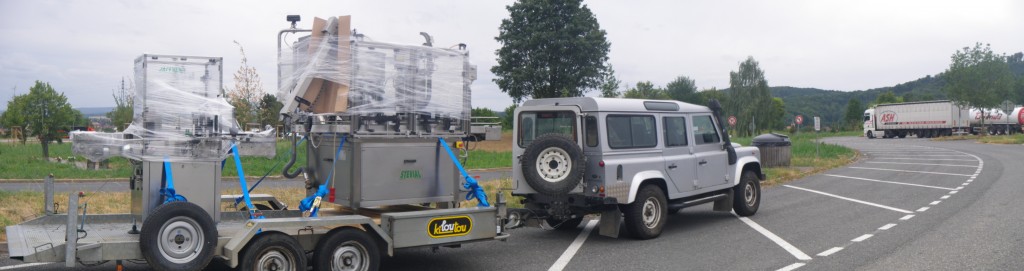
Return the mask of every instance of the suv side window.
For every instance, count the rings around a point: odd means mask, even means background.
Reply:
[[[654,116],[646,115],[608,115],[606,121],[609,147],[614,149],[631,148],[644,148],[655,147],[657,144],[657,133]]]
[[[714,123],[710,115],[701,115],[693,117],[694,127],[694,135],[696,144],[700,145],[705,144],[720,143],[720,138],[717,129],[715,129]]]
[[[589,116],[585,118],[584,129],[585,127],[585,132],[584,132],[586,144],[589,147],[598,147],[598,133],[599,135],[597,124],[597,118],[593,116]]]
[[[666,147],[687,146],[686,122],[685,117],[679,116],[681,117],[665,117],[663,118],[665,134],[665,143]]]

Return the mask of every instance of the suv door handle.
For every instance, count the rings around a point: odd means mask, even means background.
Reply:
[[[703,160],[698,163],[700,165],[704,165],[708,163],[706,160]]]
[[[673,164],[669,166],[668,165],[668,169],[674,169],[678,167],[677,165]]]

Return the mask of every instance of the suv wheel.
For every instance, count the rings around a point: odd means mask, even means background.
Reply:
[[[761,193],[759,180],[755,174],[751,171],[744,171],[739,184],[733,188],[734,190],[734,204],[733,208],[736,214],[740,216],[750,216],[755,214],[759,207]]]
[[[638,239],[649,239],[657,237],[661,234],[667,215],[667,203],[665,194],[659,186],[655,185],[644,185],[639,190],[633,203],[624,206],[623,211],[625,218],[625,227],[632,237]]]
[[[584,174],[585,166],[584,157],[581,149],[574,141],[562,135],[554,134],[549,134],[540,137],[533,142],[525,149],[521,163],[525,181],[535,190],[544,194],[558,196],[567,194],[578,185]]]

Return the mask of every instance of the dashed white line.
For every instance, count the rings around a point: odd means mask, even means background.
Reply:
[[[955,190],[954,191],[950,191],[949,194],[955,194],[959,191]]]
[[[832,194],[815,190],[788,185],[782,185],[786,187],[807,191],[837,198],[850,201],[872,206],[890,210],[903,213],[910,214],[914,212],[906,210],[874,203],[864,201],[845,197]]]
[[[842,178],[854,179],[868,181],[884,183],[904,185],[921,187],[938,189],[949,190],[953,190],[952,188],[924,185],[898,182],[878,180],[865,178],[846,176],[840,175],[826,174],[822,175],[828,176]]]
[[[886,230],[891,229],[891,228],[896,226],[898,224],[890,223],[878,228],[880,230]]]
[[[921,207],[923,208],[919,208],[916,212],[923,212],[928,210],[930,208],[928,207]]]
[[[899,220],[904,220],[902,221],[908,220],[915,216],[916,215],[907,215],[905,216],[900,218]]]
[[[939,198],[943,200],[950,198],[949,197],[951,196],[949,195],[945,195]]]
[[[970,176],[972,175],[962,174],[951,173],[937,172],[918,171],[904,170],[890,169],[880,168],[876,168],[856,167],[847,167],[849,168],[860,169],[873,170],[890,171],[903,172],[914,173],[935,174],[942,175],[963,176]]]
[[[940,166],[961,167],[976,167],[978,166],[968,165],[964,165],[944,164],[940,164],[920,163],[912,163],[892,162],[874,162],[869,161],[864,163],[890,164],[897,164],[918,165],[925,165]]]
[[[0,267],[0,270],[8,270],[21,268],[28,267],[43,265],[50,264],[52,263],[25,263],[27,264],[23,264],[8,266]]]
[[[929,204],[931,205],[936,205],[942,202],[940,201],[934,201]]]
[[[961,190],[965,187],[962,186],[960,186],[954,189],[958,190]]]
[[[842,250],[844,248],[840,247],[833,247],[833,248],[826,250],[816,255],[820,256],[825,257],[833,254]]]
[[[872,234],[865,234],[861,236],[851,240],[853,242],[860,242],[865,240],[873,236]]]
[[[878,157],[874,157],[870,159],[877,160],[925,160],[946,161],[968,161],[975,162],[978,160],[958,159],[945,159],[923,158],[892,158]]]
[[[801,267],[805,265],[805,263],[799,262],[787,266],[777,270],[778,271],[791,271]]]
[[[733,213],[733,214],[743,222],[775,243],[790,253],[799,260],[809,260],[812,258],[797,248],[780,237],[769,231],[758,224],[752,220],[746,217],[741,217]]]
[[[560,271],[564,269],[588,237],[598,221],[597,219],[591,219],[586,225],[584,229],[556,261],[548,270],[551,271]]]

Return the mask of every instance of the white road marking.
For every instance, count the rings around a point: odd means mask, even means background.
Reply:
[[[928,210],[930,208],[928,207],[921,207],[923,208],[919,208],[916,212],[923,212]]]
[[[807,191],[837,198],[850,201],[881,208],[908,214],[912,214],[913,212],[901,209],[883,205],[864,201],[845,197],[819,191],[788,185],[782,185],[786,187]]]
[[[853,242],[860,242],[865,240],[873,236],[872,234],[865,234],[861,236],[851,240]]]
[[[897,164],[918,165],[925,165],[940,166],[961,167],[977,167],[979,166],[967,165],[943,164],[920,163],[914,163],[892,162],[874,162],[869,161],[864,163],[890,164]]]
[[[968,161],[975,162],[978,160],[958,159],[945,159],[923,158],[892,158],[878,157],[874,157],[870,159],[877,160],[925,160],[946,161]]]
[[[921,187],[938,189],[949,190],[953,190],[952,188],[924,185],[898,182],[888,181],[879,180],[848,176],[828,174],[822,174],[828,176],[842,178],[854,179],[868,181],[895,184]]]
[[[965,182],[960,185],[965,186],[966,186],[970,184],[970,182]]]
[[[916,215],[907,215],[905,216],[900,218],[899,220],[904,220],[902,221],[908,220]]]
[[[956,188],[956,190],[960,190],[964,188],[963,186],[960,186]]]
[[[824,257],[831,255],[842,250],[844,248],[840,247],[833,247],[833,248],[826,250],[816,255]]]
[[[777,270],[778,271],[791,271],[801,267],[805,265],[805,263],[799,262],[787,266]]]
[[[0,267],[0,270],[9,270],[21,268],[36,266],[50,264],[52,263],[25,263],[27,264],[23,264],[8,266]]]
[[[891,155],[891,157],[927,157],[946,156],[969,156],[971,155],[955,154],[900,154],[896,155]]]
[[[560,271],[564,269],[582,245],[586,240],[597,223],[599,219],[591,219],[586,225],[584,229],[556,261],[548,270],[551,271]]]
[[[787,251],[794,256],[799,260],[811,260],[811,257],[806,254],[797,248],[780,237],[769,231],[758,224],[752,220],[746,217],[741,217],[733,213],[739,220],[743,222],[775,243]]]
[[[887,224],[877,229],[882,230],[886,230],[891,229],[891,228],[896,226],[898,224],[891,223],[889,224]]]
[[[942,202],[940,201],[934,201],[929,204],[931,205],[936,205]]]
[[[959,191],[953,190],[955,191],[950,191],[949,194],[955,194]]]
[[[937,174],[942,175],[965,176],[970,176],[972,175],[964,174],[949,173],[937,172],[917,171],[903,170],[892,169],[878,168],[854,167],[849,167],[847,168],[862,169],[872,170],[891,171],[903,172],[914,173]]]
[[[945,195],[939,198],[944,200],[949,198],[951,196],[949,195]]]

